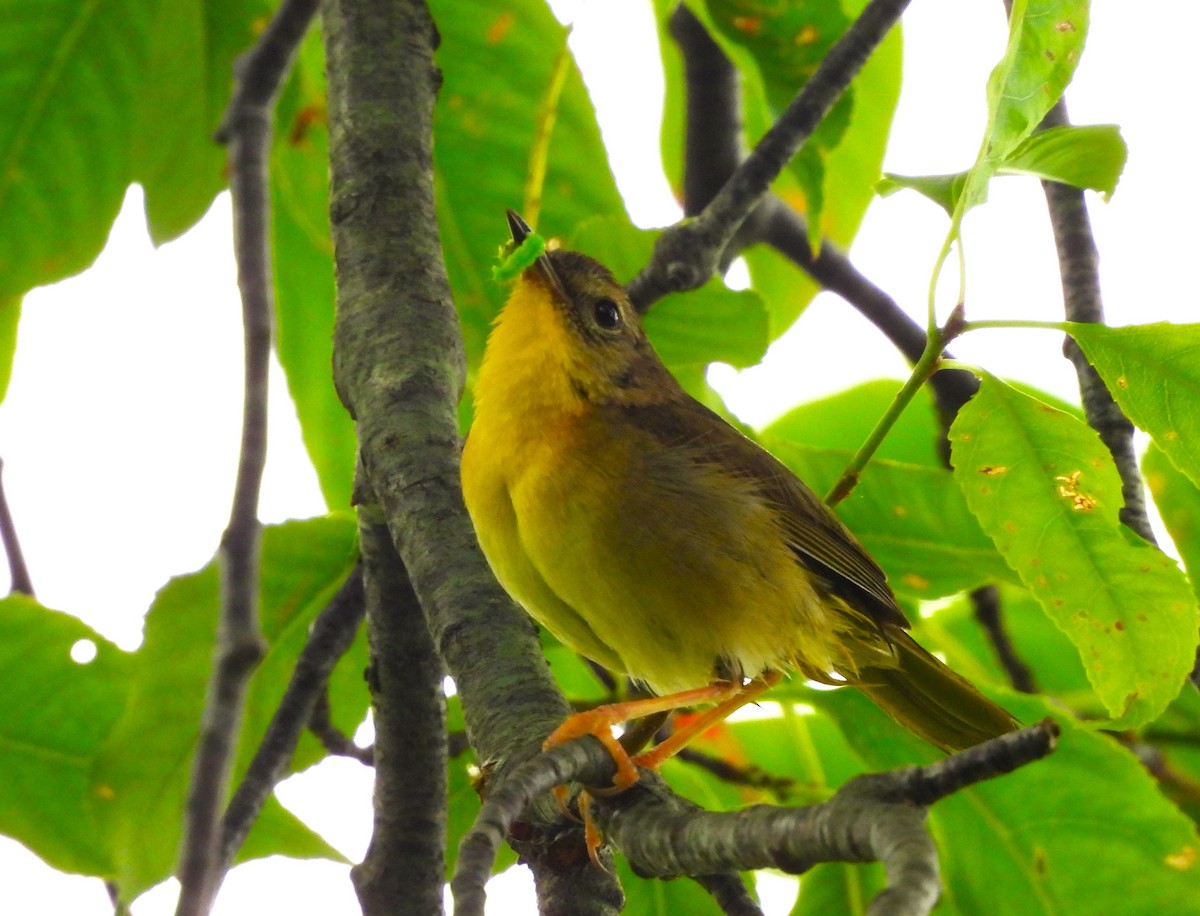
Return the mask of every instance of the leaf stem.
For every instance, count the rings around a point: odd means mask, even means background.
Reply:
[[[867,463],[877,450],[888,433],[921,387],[940,367],[943,352],[950,341],[963,330],[962,309],[960,305],[952,313],[945,326],[934,329],[928,338],[924,352],[915,365],[908,379],[897,394],[866,440],[853,457],[825,498],[825,503],[831,508],[850,494]]]
[[[1030,329],[1053,330],[1061,332],[1070,333],[1071,322],[1061,322],[1019,319],[983,319],[985,320],[967,321],[962,326],[961,333],[985,329]]]

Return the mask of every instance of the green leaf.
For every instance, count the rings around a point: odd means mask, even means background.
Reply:
[[[690,367],[705,367],[718,360],[742,368],[761,361],[767,347],[768,317],[760,297],[751,291],[732,291],[717,277],[696,291],[670,295],[657,302],[643,320],[649,337],[662,360],[679,377]],[[625,219],[597,218],[583,222],[572,235],[571,247],[590,255],[608,266],[620,281],[629,279],[650,259],[658,232],[638,230]]]
[[[1125,164],[1129,150],[1116,125],[1057,126],[1035,134],[1018,146],[1004,161],[1000,169],[1002,173],[1032,175],[1040,179],[1060,182],[1080,188],[1096,190],[1106,199],[1114,192]]]
[[[99,813],[107,790],[93,778],[93,767],[101,746],[127,705],[131,657],[71,615],[43,608],[31,599],[16,595],[0,600],[0,750],[0,832],[20,841],[53,867],[68,872],[107,876],[115,871],[111,838]],[[84,665],[71,660],[71,647],[83,640],[95,646],[96,657]]]
[[[953,470],[970,507],[1005,559],[1078,649],[1094,689],[1119,726],[1131,727],[1154,719],[1177,694],[1194,661],[1197,638],[1197,613],[1188,585],[1173,561],[1123,528],[1117,518],[1122,503],[1119,477],[1108,453],[1094,432],[1076,419],[985,375],[978,394],[961,410],[951,429]]]
[[[900,595],[930,600],[1013,575],[970,511],[948,470],[876,459],[869,463],[852,495],[837,506],[837,513],[887,573],[891,587]],[[851,458],[852,452],[811,448],[772,437],[769,449],[819,494],[827,492]]]
[[[1055,181],[1100,192],[1105,199],[1113,193],[1127,159],[1127,147],[1116,125],[1056,127],[1033,135],[1019,145],[996,166],[997,173],[1003,175],[1029,175],[1045,180]],[[967,183],[969,171],[954,174],[929,176],[904,176],[887,172],[875,188],[882,197],[905,188],[917,191],[936,203],[952,217]]]
[[[988,181],[1023,141],[1030,136],[1059,98],[1072,76],[1082,51],[1089,23],[1087,0],[1014,0],[1009,18],[1010,32],[1005,55],[989,77],[987,89],[989,113],[984,142],[977,161],[969,172],[962,203],[966,209],[984,201]]]
[[[10,380],[17,341],[17,329],[21,312],[21,302],[19,298],[0,299],[0,404],[4,400]]]
[[[1170,461],[1162,449],[1152,442],[1143,459],[1143,475],[1164,523],[1189,574],[1194,592],[1200,597],[1200,488],[1177,469]]]
[[[156,245],[182,234],[204,214],[216,194],[226,186],[226,151],[213,138],[231,94],[234,59],[254,44],[258,31],[270,15],[274,5],[260,0],[185,0],[150,4],[156,17],[152,29],[153,40],[144,81],[144,100],[138,108],[131,179],[144,186],[147,225]]]
[[[130,900],[171,873],[175,867],[190,771],[212,658],[220,596],[217,567],[214,562],[197,573],[172,579],[160,592],[146,617],[145,640],[129,667],[129,703],[97,759],[92,775],[101,793],[97,806],[102,835],[107,837],[114,868],[107,876],[119,886],[122,900]],[[343,580],[355,560],[355,527],[350,516],[331,516],[265,528],[263,536],[260,599],[261,626],[269,651],[248,686],[246,717],[234,769],[236,780],[243,772],[282,693],[311,622]],[[240,858],[271,853],[308,857],[339,855],[272,800],[255,825]],[[366,710],[366,688],[362,685],[356,708],[334,710],[337,723],[360,722]],[[303,766],[319,757],[312,744],[301,748],[295,762]]]
[[[6,77],[0,88],[0,172],[0,208],[5,213],[0,238],[0,299],[21,296],[29,289],[73,274],[89,266],[101,249],[129,184],[135,180],[145,187],[147,220],[156,243],[179,235],[200,217],[224,184],[224,153],[211,138],[230,92],[233,58],[250,45],[271,4],[222,0],[79,3],[72,0],[8,0],[0,40],[0,55],[6,62]]]
[[[490,325],[508,290],[490,277],[498,246],[506,239],[505,207],[523,210],[531,147],[542,126],[538,119],[566,33],[542,0],[436,0],[430,7],[441,38],[437,58],[444,79],[434,113],[436,182],[439,226],[446,265],[462,323],[469,364],[477,367]],[[548,152],[542,207],[534,228],[548,240],[565,236],[579,223],[592,216],[625,216],[624,206],[616,188],[590,99],[572,62],[560,95]]]
[[[953,216],[966,184],[968,171],[951,174],[928,176],[906,176],[893,173],[885,173],[883,178],[876,185],[877,192],[882,196],[888,196],[902,189],[909,189],[917,191],[943,208],[949,216]]]
[[[1175,465],[1195,483],[1200,485],[1200,324],[1157,323],[1116,328],[1090,324],[1072,324],[1069,331],[1102,378],[1116,402],[1135,424],[1150,434]]]
[[[1058,716],[1063,732],[1053,755],[1010,774],[976,785],[935,804],[929,816],[941,858],[944,893],[937,910],[947,915],[994,912],[999,900],[1005,913],[1103,913],[1190,912],[1200,892],[1200,869],[1195,866],[1199,844],[1194,826],[1164,796],[1136,758],[1108,737],[1092,733],[1068,718]],[[813,695],[812,702],[838,720],[847,739],[872,770],[898,767],[932,759],[936,754],[896,725],[857,691],[843,689]],[[1056,710],[1041,699],[1013,694],[1002,700],[1023,722],[1035,722]]]
[[[0,298],[19,297],[31,288],[76,273],[91,263],[101,249],[132,174],[132,148],[145,71],[153,43],[158,3],[121,0],[105,4],[83,4],[69,0],[10,0],[5,5],[4,28],[0,30],[0,56],[6,63],[0,90],[0,200]]]

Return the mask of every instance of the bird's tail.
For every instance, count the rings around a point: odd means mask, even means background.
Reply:
[[[888,627],[888,636],[894,650],[888,666],[867,664],[860,666],[853,683],[883,710],[916,735],[947,752],[959,751],[1015,729],[1019,725],[1010,713],[984,696],[970,683],[920,646],[903,630]]]

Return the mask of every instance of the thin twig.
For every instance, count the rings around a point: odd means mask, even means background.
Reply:
[[[793,793],[797,784],[794,778],[774,775],[754,765],[740,766],[722,758],[698,750],[693,747],[683,747],[676,756],[680,760],[685,761],[704,770],[721,781],[734,785],[766,791],[780,798],[785,798]]]
[[[0,458],[0,540],[2,540],[10,572],[10,592],[33,597],[35,593],[30,575],[24,557],[3,485],[4,460]]]
[[[358,746],[355,742],[332,722],[328,691],[327,685],[318,695],[308,723],[308,728],[329,754],[336,756],[345,756],[356,760],[366,766],[374,766],[374,746],[364,747]]]
[[[264,804],[286,772],[298,742],[320,698],[324,697],[329,677],[335,665],[353,643],[365,611],[361,563],[354,570],[314,621],[283,696],[240,784],[234,793],[222,821],[220,880],[229,868]]]
[[[658,239],[651,262],[627,287],[632,301],[642,311],[666,293],[696,289],[713,276],[731,239],[767,193],[770,185],[816,128],[908,5],[909,0],[872,0],[825,57],[816,72],[699,216],[672,226]]]
[[[290,0],[281,5],[257,44],[235,65],[237,83],[218,137],[230,147],[230,184],[234,210],[234,240],[243,309],[245,360],[244,414],[239,460],[230,521],[221,541],[222,605],[214,663],[193,770],[179,873],[181,891],[176,913],[199,916],[209,911],[220,877],[220,821],[241,723],[246,686],[264,651],[257,606],[261,528],[257,515],[267,436],[267,388],[273,312],[269,240],[268,158],[272,132],[274,101],[299,44],[317,8],[317,0]]]
[[[970,595],[975,617],[988,637],[999,662],[1004,669],[1014,689],[1024,693],[1037,693],[1037,685],[1031,669],[1020,657],[1003,625],[1002,616],[1003,611],[998,589],[990,585],[973,590]]]

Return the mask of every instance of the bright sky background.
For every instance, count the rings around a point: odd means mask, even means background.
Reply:
[[[167,577],[196,569],[210,560],[227,519],[240,424],[241,344],[226,195],[188,236],[155,251],[142,223],[140,191],[132,189],[104,253],[89,272],[26,297],[11,390],[0,409],[0,447],[7,491],[41,602],[75,614],[126,649],[140,643],[141,616]],[[1200,33],[1200,6],[1178,2],[1138,12],[1121,0],[1095,0],[1090,42],[1067,98],[1074,123],[1119,123],[1130,146],[1129,164],[1112,202],[1089,201],[1101,253],[1106,311],[1113,323],[1196,320],[1197,296],[1189,273],[1198,249],[1195,121],[1181,110],[1195,83],[1195,36]],[[917,175],[958,171],[972,162],[984,125],[984,82],[1004,49],[1005,31],[1001,1],[915,0],[905,19],[905,74],[886,169]],[[648,0],[557,0],[560,17],[577,21],[572,44],[593,92],[618,179],[635,221],[646,226],[668,224],[679,215],[657,164],[661,79]],[[740,374],[718,367],[712,376],[737,414],[759,425],[791,406],[875,376],[904,377],[906,365],[869,325],[833,296],[820,296],[794,329],[773,347],[763,366]],[[993,186],[991,202],[966,219],[968,316],[1058,320],[1062,303],[1042,191],[1031,179],[1007,178]],[[851,253],[858,267],[923,322],[925,290],[947,224],[941,210],[911,192],[875,201]],[[233,871],[215,908],[221,916],[257,913],[267,898],[279,912],[358,913],[344,866],[267,860]],[[353,761],[333,760],[281,786],[282,800],[355,861],[365,852],[370,827],[370,773]],[[280,372],[273,375],[271,446],[262,502],[264,521],[308,516],[324,511]],[[0,873],[5,875],[4,899],[14,912],[105,914],[112,910],[99,880],[58,875],[13,841],[0,838]],[[970,335],[954,345],[958,357],[1075,399],[1074,377],[1054,332],[991,331]],[[171,913],[176,891],[170,881],[144,896],[133,910],[139,916]],[[534,910],[520,878],[511,896],[495,894],[495,913]]]

